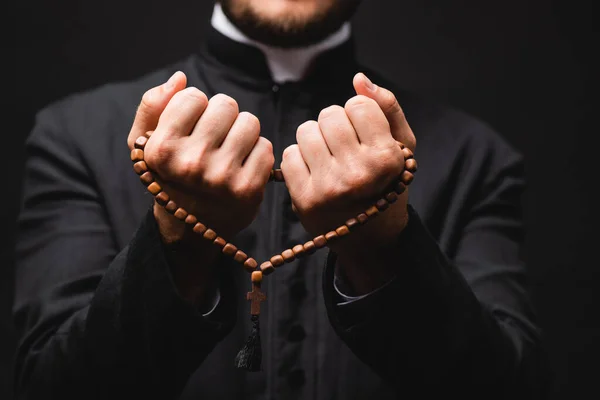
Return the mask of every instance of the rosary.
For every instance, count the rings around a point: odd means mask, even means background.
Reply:
[[[390,204],[394,203],[412,181],[417,168],[417,164],[412,151],[403,144],[398,142],[404,157],[404,169],[392,190],[377,201],[363,212],[350,219],[332,231],[319,235],[303,244],[298,244],[273,256],[259,265],[255,259],[250,257],[232,243],[228,242],[202,223],[196,217],[177,205],[155,180],[144,159],[144,148],[152,132],[147,132],[145,136],[141,136],[136,139],[131,155],[134,170],[139,176],[141,181],[154,197],[156,202],[176,218],[192,228],[193,232],[212,242],[221,249],[222,253],[240,263],[247,272],[251,273],[251,291],[247,293],[246,298],[250,303],[250,310],[252,325],[252,331],[244,346],[237,355],[235,361],[235,366],[251,371],[258,371],[261,367],[261,348],[259,324],[260,304],[266,300],[266,295],[260,290],[263,277],[273,273],[276,269],[301,257],[312,254],[317,250],[348,234],[386,210]],[[285,182],[281,169],[275,169],[271,171],[269,181]]]

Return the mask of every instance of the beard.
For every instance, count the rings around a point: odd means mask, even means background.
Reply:
[[[275,15],[269,15],[257,5],[263,0],[221,0],[220,2],[224,13],[238,29],[252,39],[270,46],[284,48],[304,47],[317,43],[336,31],[353,16],[361,0],[341,0],[319,1],[320,6],[314,7],[308,12],[291,9],[282,11]],[[299,8],[298,2],[294,8]]]

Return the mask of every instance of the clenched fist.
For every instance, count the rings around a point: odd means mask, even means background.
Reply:
[[[284,153],[281,167],[294,205],[305,228],[312,234],[317,235],[334,229],[369,206],[396,182],[403,170],[404,158],[398,140],[414,151],[417,142],[394,95],[389,91],[372,84],[364,74],[356,74],[353,84],[358,95],[348,100],[344,107],[332,106],[321,111],[317,121],[307,121],[297,129],[297,144],[287,148]],[[342,240],[333,243],[330,247],[339,252],[351,253],[359,249],[365,251],[388,242],[397,236],[407,223],[407,190],[382,216],[375,218],[362,228]]]
[[[178,72],[164,85],[150,90],[143,96],[128,141],[130,148],[134,143],[136,138],[148,131],[153,132],[145,147],[145,162],[154,173],[158,182],[175,202],[224,237],[229,238],[251,223],[258,211],[274,160],[271,142],[260,136],[260,123],[255,116],[247,112],[240,112],[235,100],[223,94],[217,94],[209,100],[203,92],[193,87],[185,88],[186,80],[184,73]],[[155,205],[155,213],[163,234],[168,241],[179,239],[185,228],[161,208]]]

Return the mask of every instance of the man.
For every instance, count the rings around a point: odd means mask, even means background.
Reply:
[[[215,5],[211,30],[200,53],[132,82],[113,84],[66,99],[41,111],[28,142],[23,207],[19,222],[15,323],[22,333],[16,361],[16,391],[20,398],[102,398],[317,399],[430,398],[446,393],[463,398],[542,398],[546,374],[538,333],[527,296],[524,268],[518,256],[522,230],[520,199],[523,187],[522,158],[486,125],[462,113],[425,102],[356,64],[348,21],[359,1],[228,0]],[[144,150],[145,161],[161,186],[176,203],[257,260],[267,260],[274,254],[323,233],[369,206],[402,172],[404,161],[398,141],[413,149],[420,168],[414,181],[390,208],[356,231],[308,257],[300,258],[265,278],[262,287],[269,299],[261,309],[262,370],[254,373],[234,368],[234,359],[251,326],[245,296],[250,282],[244,270],[154,201],[133,171],[128,152],[145,132],[152,132]],[[281,166],[286,184],[268,184],[271,168]]]

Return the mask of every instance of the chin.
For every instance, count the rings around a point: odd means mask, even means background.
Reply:
[[[360,0],[220,0],[223,10],[227,16],[240,30],[253,39],[272,45],[280,47],[295,47],[309,45],[318,41],[336,30],[352,16]]]

